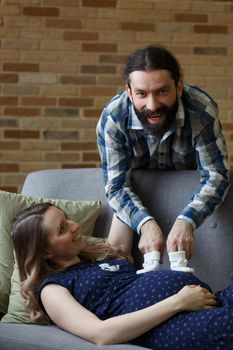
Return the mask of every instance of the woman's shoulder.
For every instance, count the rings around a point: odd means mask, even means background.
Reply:
[[[95,274],[96,269],[104,271],[114,272],[135,271],[135,267],[132,263],[125,259],[114,259],[106,258],[104,259],[98,260],[91,262],[83,262],[68,267],[64,270],[47,276],[39,283],[37,290],[41,290],[45,285],[53,283],[58,284],[68,289],[70,289],[73,283],[73,280],[78,277],[82,278],[86,273],[90,274],[92,269]]]

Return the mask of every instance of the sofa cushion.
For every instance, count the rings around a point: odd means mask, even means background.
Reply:
[[[11,227],[12,221],[16,214],[25,208],[35,203],[44,202],[49,202],[56,205],[65,211],[69,218],[80,223],[80,230],[83,235],[91,235],[93,231],[94,225],[100,211],[100,201],[79,201],[54,199],[26,196],[19,194],[0,191],[0,312],[5,313],[7,312],[9,298],[11,290],[11,279],[14,267],[14,258],[10,232],[11,232]]]
[[[3,350],[69,350],[146,350],[147,348],[131,344],[100,345],[96,345],[60,329],[55,326],[43,326],[37,325],[7,324],[0,324],[0,349]]]

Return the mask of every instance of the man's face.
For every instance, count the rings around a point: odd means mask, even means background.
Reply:
[[[178,108],[178,99],[182,93],[182,84],[181,80],[176,87],[175,82],[171,77],[170,72],[166,70],[155,70],[150,72],[142,71],[135,71],[130,74],[130,87],[126,85],[126,90],[129,97],[133,104],[135,112],[137,115],[143,126],[153,134],[160,135],[166,131],[175,118]]]

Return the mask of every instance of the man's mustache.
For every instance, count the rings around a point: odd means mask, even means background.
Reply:
[[[150,117],[152,115],[166,114],[167,113],[169,109],[166,107],[161,107],[157,108],[157,109],[153,111],[148,109],[143,110],[141,113],[144,117]]]

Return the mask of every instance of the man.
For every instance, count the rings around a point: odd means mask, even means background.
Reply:
[[[192,256],[194,247],[194,231],[215,208],[223,201],[229,186],[229,169],[226,146],[219,119],[217,105],[213,99],[199,88],[183,83],[180,65],[174,56],[163,47],[152,46],[137,50],[129,56],[124,73],[126,87],[125,91],[112,98],[110,102],[105,106],[97,126],[97,140],[101,157],[107,198],[115,213],[109,239],[113,244],[121,242],[129,250],[132,242],[129,226],[140,235],[139,248],[142,253],[154,251],[159,251],[162,256],[165,243],[164,235],[156,221],[142,204],[140,200],[131,190],[131,171],[138,168],[159,169],[169,170],[176,169],[198,169],[200,173],[200,186],[198,190],[176,219],[167,238],[167,248],[168,252],[184,250],[188,260]]]

